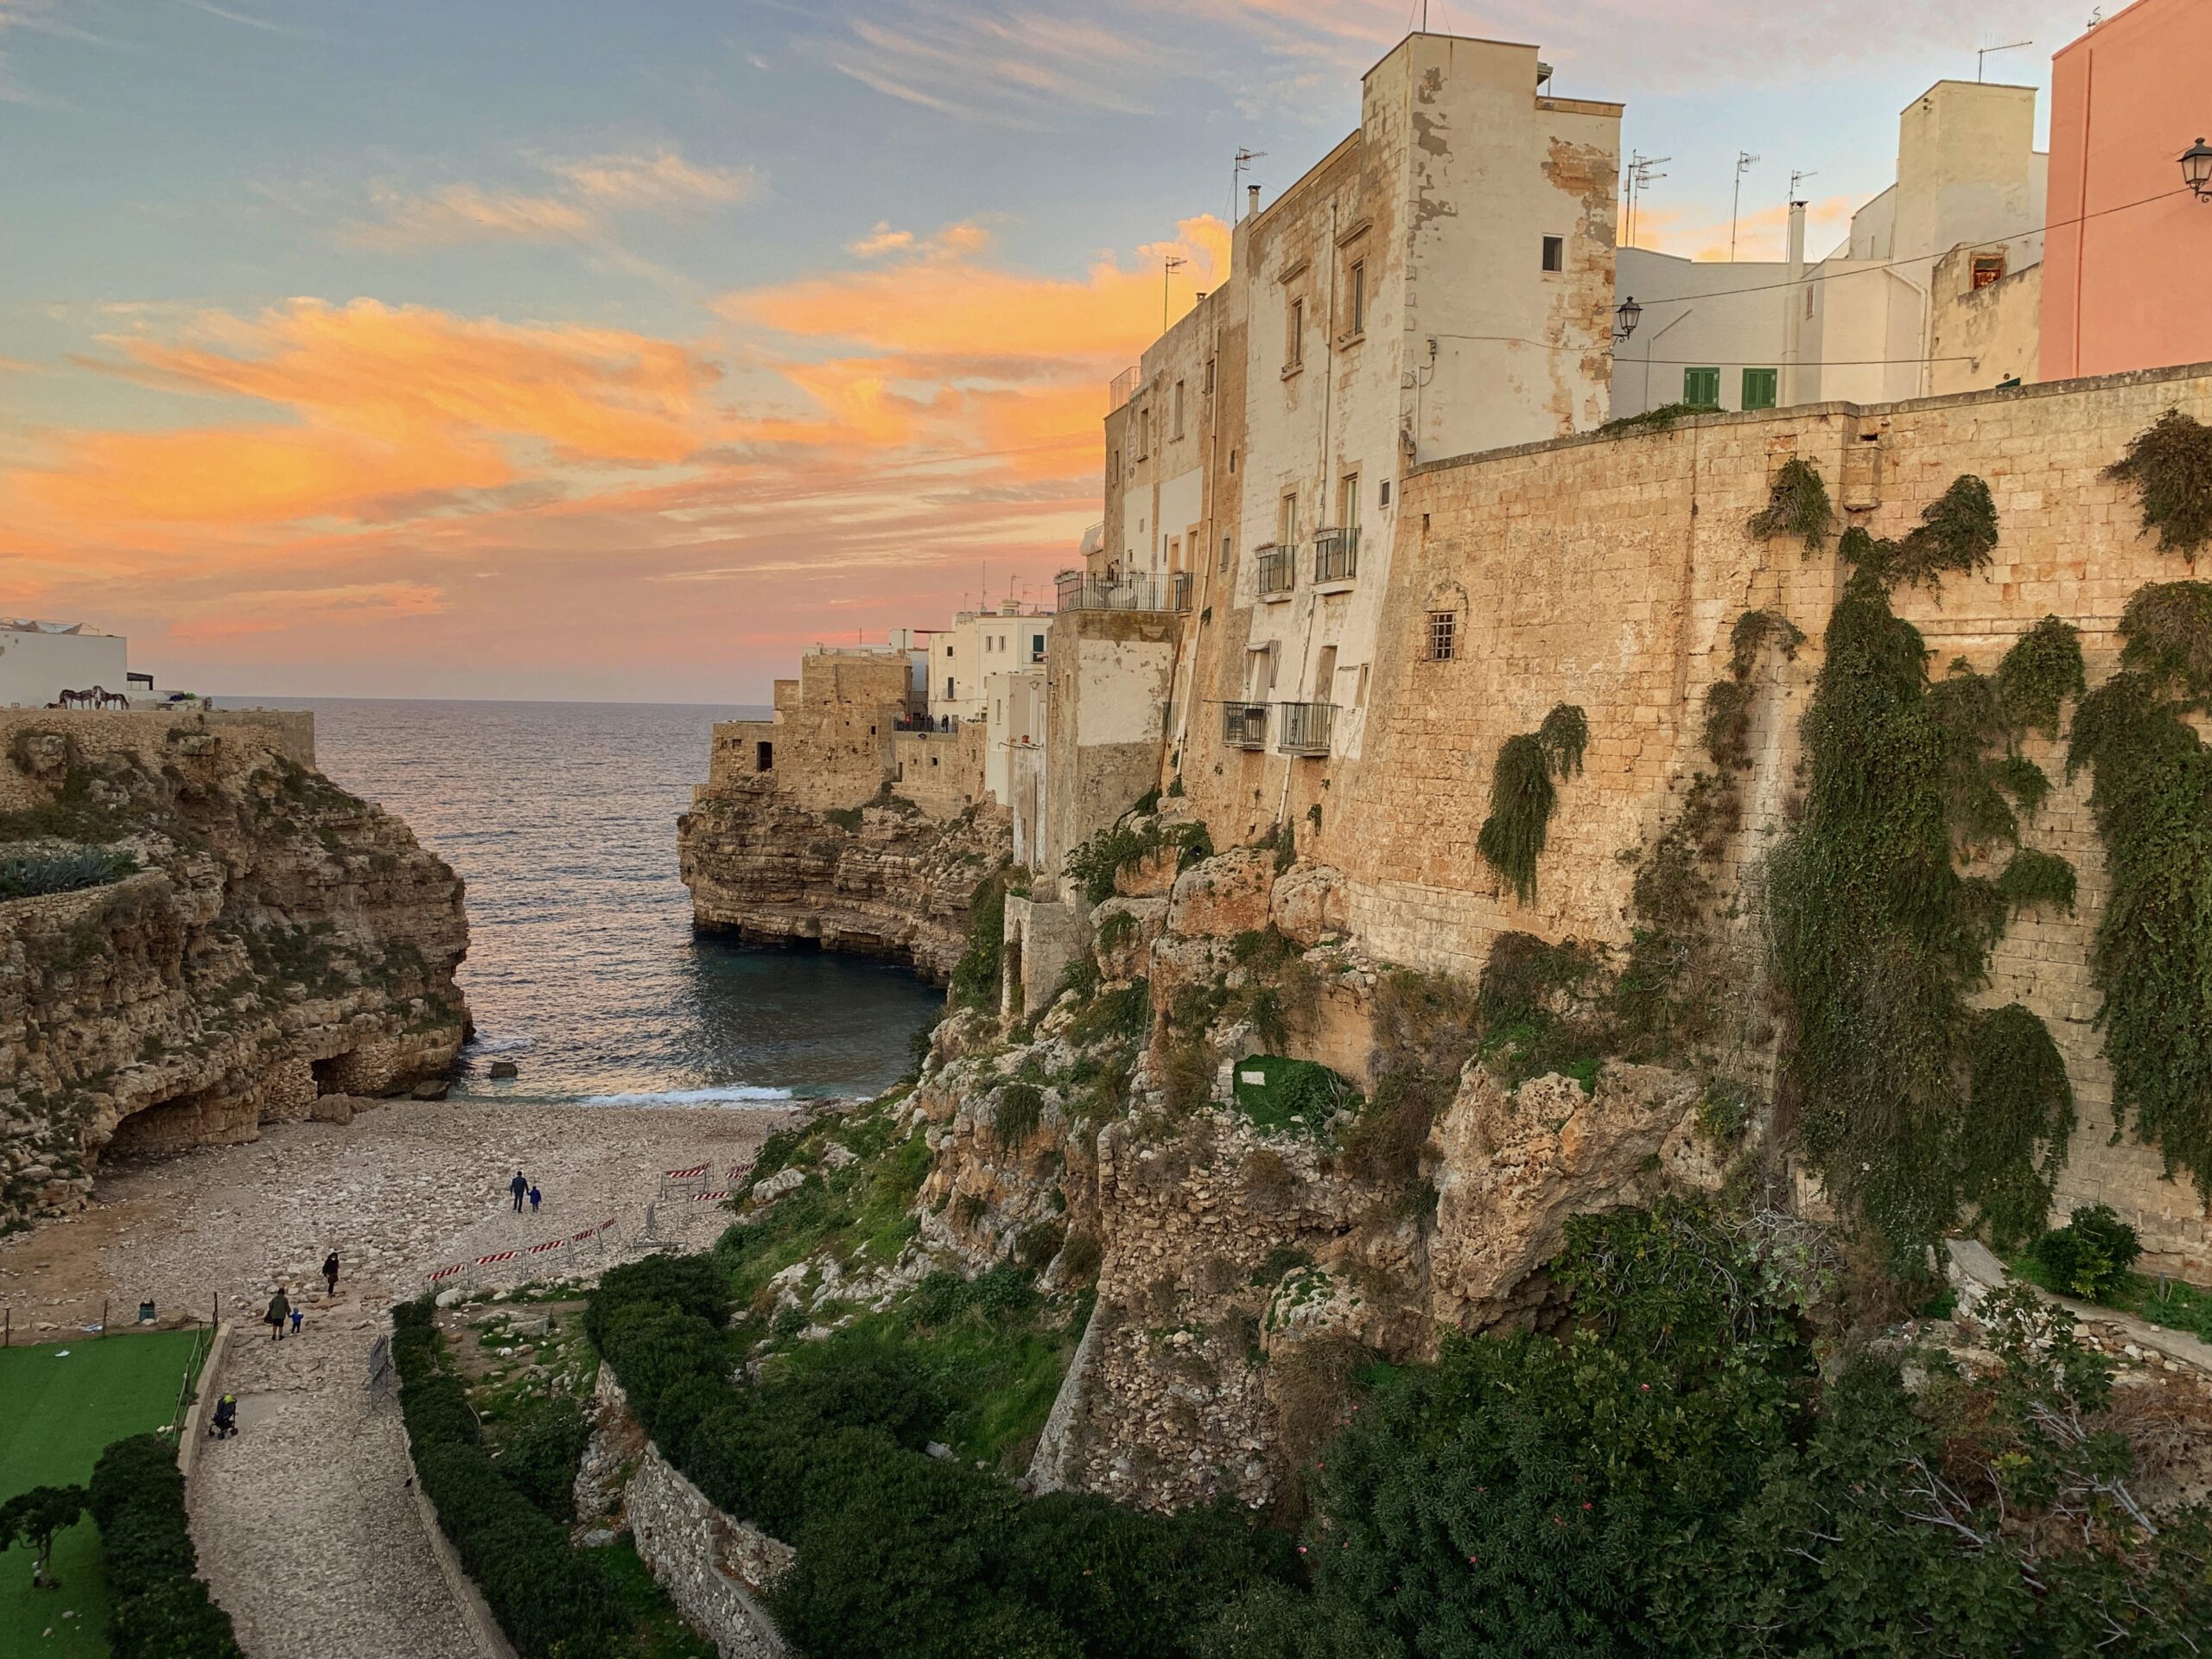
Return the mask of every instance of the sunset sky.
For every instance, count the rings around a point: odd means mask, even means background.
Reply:
[[[1419,2],[785,0],[0,0],[0,613],[79,620],[130,636],[133,667],[213,692],[758,702],[806,642],[938,623],[982,590],[1041,598],[1099,506],[1105,386],[1159,329],[1161,254],[1181,251],[1175,310],[1221,269],[1235,148],[1267,150],[1254,175],[1270,200],[1357,123],[1358,74],[1403,32]],[[1584,0],[1431,3],[1431,28],[1541,43],[1560,93],[1625,100],[1623,147],[1672,157],[1642,217],[1640,242],[1687,253],[1726,253],[1733,155],[1751,149],[1743,253],[1775,257],[1789,170],[1810,169],[1818,251],[1892,172],[1897,111],[1934,79],[1974,75],[1974,47],[2033,38],[1989,75],[2048,88],[2050,53],[2082,31],[2087,3]]]

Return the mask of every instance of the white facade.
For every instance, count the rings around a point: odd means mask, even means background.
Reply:
[[[985,786],[991,797],[1003,805],[1014,805],[1014,756],[1018,751],[1043,751],[1046,741],[1046,667],[1040,661],[1038,665],[995,672],[985,677],[986,723]]]
[[[79,624],[60,624],[22,620],[0,620],[0,706],[43,707],[56,701],[63,691],[86,691],[97,687],[117,696],[128,694],[127,641],[123,637],[95,632]]]
[[[1224,698],[1328,705],[1331,753],[1357,755],[1388,569],[1398,480],[1422,459],[1549,438],[1596,427],[1607,415],[1619,105],[1550,96],[1535,47],[1417,33],[1407,37],[1363,77],[1361,125],[1272,205],[1236,226],[1229,277],[1148,351],[1108,422],[1107,531],[1091,577],[1154,577],[1165,607],[1192,612],[1173,690],[1176,745]],[[1242,635],[1207,684],[1196,683],[1208,628]]]
[[[986,718],[988,708],[986,681],[992,675],[1044,664],[1052,614],[1029,610],[1009,600],[995,610],[957,612],[950,627],[935,632],[928,647],[928,711],[932,717],[966,721]]]
[[[1830,400],[1889,402],[2031,376],[2032,366],[2011,343],[2017,327],[1984,328],[1967,350],[1938,338],[1940,319],[1969,292],[2039,264],[2042,256],[2048,156],[2033,149],[2034,88],[1941,80],[1900,114],[1896,183],[1858,209],[1844,242],[1824,260],[1804,262],[1802,204],[1792,204],[1789,257],[1782,261],[1694,262],[1637,248],[1620,251],[1618,289],[1643,308],[1637,332],[1617,353],[1611,411],[1618,418],[1675,403],[1712,401],[1727,410],[1754,406],[1770,384],[1776,405]]]

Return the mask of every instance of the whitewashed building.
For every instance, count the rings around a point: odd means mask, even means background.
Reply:
[[[1900,113],[1896,182],[1854,213],[1847,238],[1824,259],[1806,262],[1804,203],[1791,203],[1783,261],[1700,262],[1632,246],[1618,252],[1618,292],[1642,308],[1637,327],[1616,354],[1611,413],[1619,418],[1679,402],[1737,410],[1828,400],[1887,402],[2035,378],[2048,156],[2034,149],[2035,88],[1940,80]]]
[[[112,696],[127,696],[129,686],[126,639],[93,630],[82,624],[0,618],[0,706],[43,707],[54,702],[66,691],[81,692],[99,689]]]

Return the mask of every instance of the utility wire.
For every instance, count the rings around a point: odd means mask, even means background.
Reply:
[[[1901,265],[1933,262],[1955,250],[1948,249],[1940,254],[1927,254],[1856,264],[1850,269],[1821,276],[1821,263],[1807,264],[1804,276],[1797,279],[1710,290],[1657,300],[1653,304],[1665,304],[1802,287],[1813,281],[1836,281],[1851,275],[1872,274]],[[2190,188],[2185,185],[2133,201],[2103,208],[2070,219],[2049,222],[1988,240],[2008,240],[2065,227],[2183,194]],[[1723,262],[1683,261],[1688,264]]]
[[[1429,337],[1470,341],[1522,344],[1546,351],[1583,352],[1583,346],[1545,342],[1520,336],[1463,334],[1429,330]],[[1868,359],[1819,359],[1819,366],[1828,367],[1906,365],[1976,360],[1971,353],[1946,356]],[[1711,357],[1676,359],[1625,355],[1616,351],[1613,354],[1618,362],[1667,365],[1713,366],[1717,360]]]

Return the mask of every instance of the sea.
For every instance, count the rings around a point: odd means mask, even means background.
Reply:
[[[692,935],[690,896],[678,878],[675,821],[706,772],[714,721],[765,715],[763,709],[688,705],[241,697],[220,702],[313,709],[319,766],[336,783],[399,816],[466,880],[470,946],[459,976],[476,1026],[454,1093],[524,1102],[762,1108],[789,1098],[870,1095],[891,1085],[909,1067],[911,1035],[939,1011],[943,995],[902,966],[813,950],[753,946]],[[486,1073],[494,1058],[515,1061],[518,1078],[493,1081]]]

